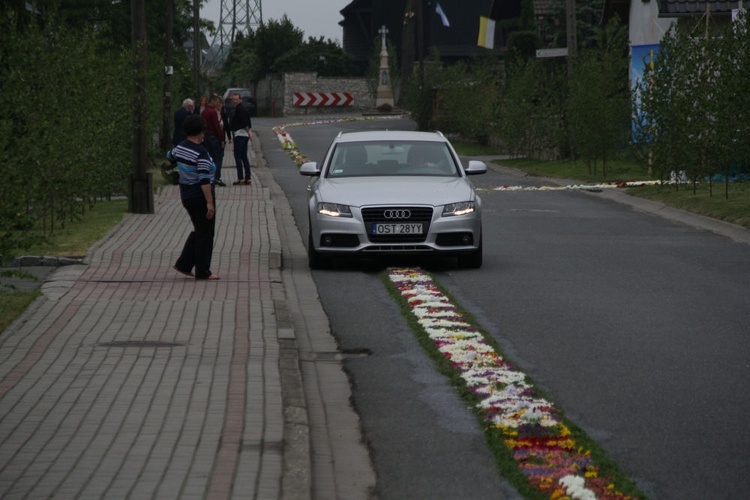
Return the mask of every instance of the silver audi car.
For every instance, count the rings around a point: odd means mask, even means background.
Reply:
[[[456,256],[461,267],[479,268],[482,264],[482,241],[481,202],[467,176],[486,173],[486,163],[471,160],[464,168],[450,142],[441,133],[402,131],[369,131],[350,133],[340,133],[332,142],[321,165],[311,161],[302,165],[299,173],[313,178],[309,186],[309,221],[308,256],[310,268],[325,268],[336,256],[400,253],[437,253]]]

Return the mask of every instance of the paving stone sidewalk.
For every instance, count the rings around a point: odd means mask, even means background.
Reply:
[[[162,189],[155,200],[155,215],[130,214],[92,250],[82,264],[60,267],[42,283],[43,295],[0,338],[0,498],[15,498],[368,498],[376,480],[361,436],[358,418],[350,406],[348,381],[335,357],[318,355],[337,351],[304,258],[304,249],[286,200],[264,163],[256,136],[251,153],[253,186],[231,186],[235,176],[231,147],[227,149],[223,175],[230,187],[218,188],[217,231],[212,269],[221,281],[196,281],[171,270],[191,226],[174,185]]]

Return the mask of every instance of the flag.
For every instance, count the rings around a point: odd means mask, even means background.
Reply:
[[[494,44],[495,26],[496,22],[489,18],[481,16],[480,18],[479,33],[477,45],[483,47],[490,49],[494,49]]]
[[[442,23],[444,27],[449,27],[450,25],[449,21],[442,8],[439,3],[437,3],[435,12],[440,16]]]

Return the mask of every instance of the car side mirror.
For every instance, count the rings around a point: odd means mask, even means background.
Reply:
[[[473,175],[484,174],[487,172],[487,168],[486,164],[482,161],[474,160],[469,160],[467,168],[463,169],[467,175]]]
[[[318,167],[316,162],[306,162],[301,165],[299,172],[301,175],[308,176],[318,176],[322,173]]]

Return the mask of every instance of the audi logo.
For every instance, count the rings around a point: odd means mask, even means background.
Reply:
[[[383,214],[384,218],[389,219],[409,219],[411,216],[411,211],[402,209],[398,210],[389,209],[384,211]]]

